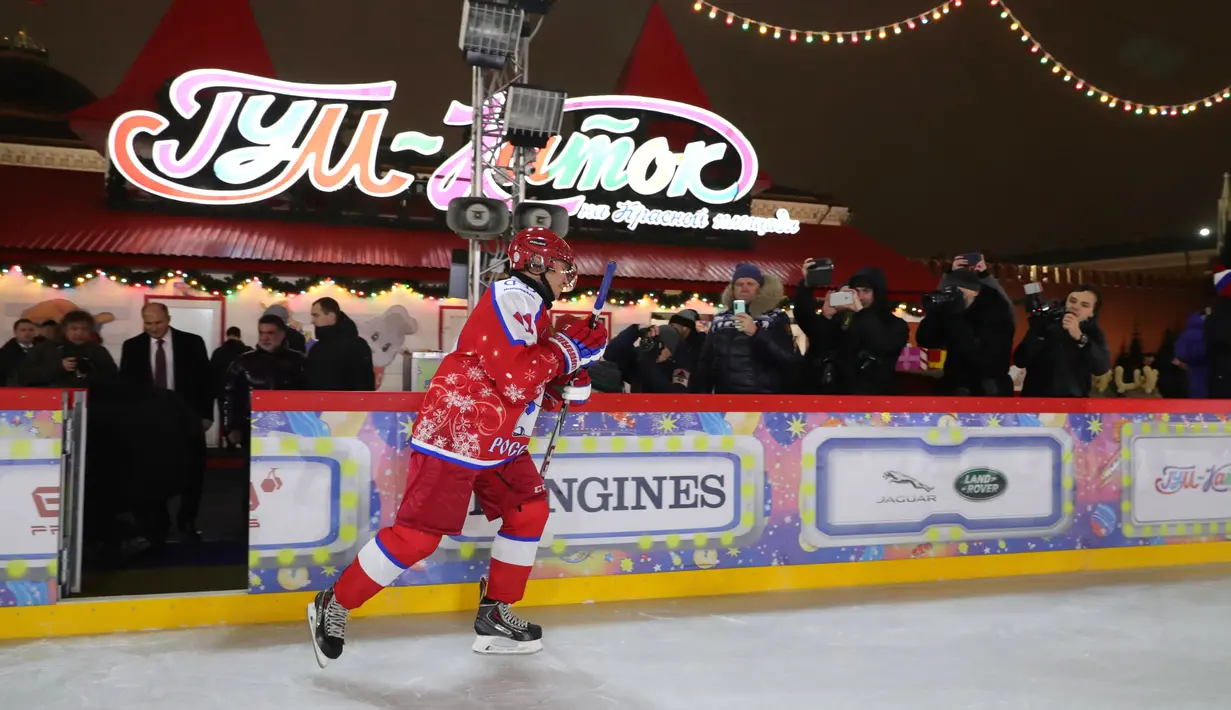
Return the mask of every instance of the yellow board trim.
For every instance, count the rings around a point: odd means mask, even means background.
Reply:
[[[523,606],[538,606],[752,593],[774,591],[867,586],[1227,563],[1231,561],[1231,542],[1207,543],[959,557],[685,571],[677,572],[531,580]],[[182,596],[152,596],[69,601],[49,606],[0,608],[0,639],[99,634],[118,632],[296,621],[302,620],[312,592],[253,594],[239,592]],[[469,611],[476,605],[474,584],[393,587],[372,600],[356,616]]]

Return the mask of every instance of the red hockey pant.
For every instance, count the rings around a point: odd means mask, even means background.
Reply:
[[[361,550],[356,560],[342,574],[335,586],[336,599],[346,609],[356,609],[398,578],[404,571],[433,552],[444,535],[460,535],[468,512],[471,492],[475,494],[488,520],[503,519],[492,547],[488,597],[511,604],[522,598],[549,512],[546,490],[542,479],[528,453],[509,462],[490,469],[475,469],[416,451],[411,456],[407,486],[394,525],[383,529]]]

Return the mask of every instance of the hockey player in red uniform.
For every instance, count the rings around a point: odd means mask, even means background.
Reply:
[[[318,663],[323,667],[342,653],[348,614],[394,582],[407,568],[433,553],[443,536],[461,534],[473,490],[489,520],[503,519],[491,550],[490,583],[482,579],[473,650],[483,653],[532,653],[541,649],[542,627],[521,620],[509,607],[522,598],[549,512],[545,485],[526,449],[540,409],[560,402],[557,394],[577,403],[589,398],[590,385],[583,368],[602,357],[608,335],[601,321],[592,327],[589,319],[574,319],[553,333],[549,310],[553,301],[576,284],[571,246],[548,229],[535,227],[518,232],[509,249],[512,277],[491,285],[463,326],[456,350],[445,357],[431,381],[413,429],[407,486],[394,524],[379,531],[330,589],[320,592],[307,609]]]

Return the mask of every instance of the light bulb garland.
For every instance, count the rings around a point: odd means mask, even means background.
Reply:
[[[1201,108],[1209,108],[1231,99],[1231,85],[1209,95],[1179,104],[1156,105],[1123,98],[1098,87],[1079,76],[1048,52],[1034,39],[1033,35],[1021,22],[1003,0],[989,0],[990,6],[1000,9],[1000,16],[1008,23],[1009,29],[1020,36],[1020,41],[1028,45],[1030,53],[1038,57],[1039,63],[1050,68],[1050,72],[1065,82],[1071,84],[1075,90],[1084,92],[1087,97],[1093,98],[1113,109],[1119,108],[1134,115],[1173,116],[1189,115]]]
[[[150,289],[174,283],[181,283],[205,295],[230,297],[254,286],[284,298],[299,296],[321,296],[343,293],[362,298],[376,298],[398,292],[429,301],[447,300],[447,285],[406,280],[314,276],[291,280],[281,279],[269,273],[239,272],[223,276],[215,276],[172,268],[147,270],[135,270],[119,266],[81,265],[63,268],[55,268],[39,265],[0,264],[0,278],[20,278],[43,287],[67,291],[97,280],[105,280],[136,289]],[[714,307],[721,301],[721,294],[686,292],[612,289],[608,295],[608,306],[651,307],[668,310],[681,308],[688,304]],[[567,294],[557,304],[592,304],[596,293],[589,291]]]
[[[693,9],[698,12],[707,12],[710,19],[721,19],[728,26],[737,26],[746,31],[755,28],[759,34],[779,39],[786,37],[790,43],[802,40],[806,45],[816,42],[836,44],[855,44],[882,40],[914,30],[921,26],[940,21],[954,9],[963,7],[963,0],[949,0],[920,13],[892,23],[870,28],[850,30],[799,29],[779,26],[743,16],[708,2],[693,2]]]
[[[707,13],[710,19],[720,19],[728,26],[737,26],[746,31],[755,29],[758,34],[776,39],[788,38],[791,43],[802,39],[807,45],[819,41],[826,44],[856,44],[886,39],[943,19],[951,10],[963,7],[963,0],[951,0],[903,20],[878,27],[855,30],[829,30],[789,28],[757,20],[725,9],[710,2],[692,1],[693,10]],[[1048,70],[1059,79],[1110,108],[1137,115],[1162,116],[1182,116],[1223,103],[1231,103],[1231,85],[1209,95],[1182,103],[1163,105],[1146,103],[1121,97],[1096,86],[1078,75],[1048,52],[1039,44],[1003,0],[988,0],[991,7],[998,11],[1009,27]]]

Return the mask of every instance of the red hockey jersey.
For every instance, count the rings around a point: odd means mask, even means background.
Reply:
[[[547,342],[552,334],[549,312],[541,296],[531,287],[515,277],[493,284],[481,299],[461,330],[456,350],[445,357],[431,381],[412,433],[411,446],[418,451],[469,467],[488,468],[509,461],[525,451],[542,403],[545,387],[566,368],[559,348]]]

